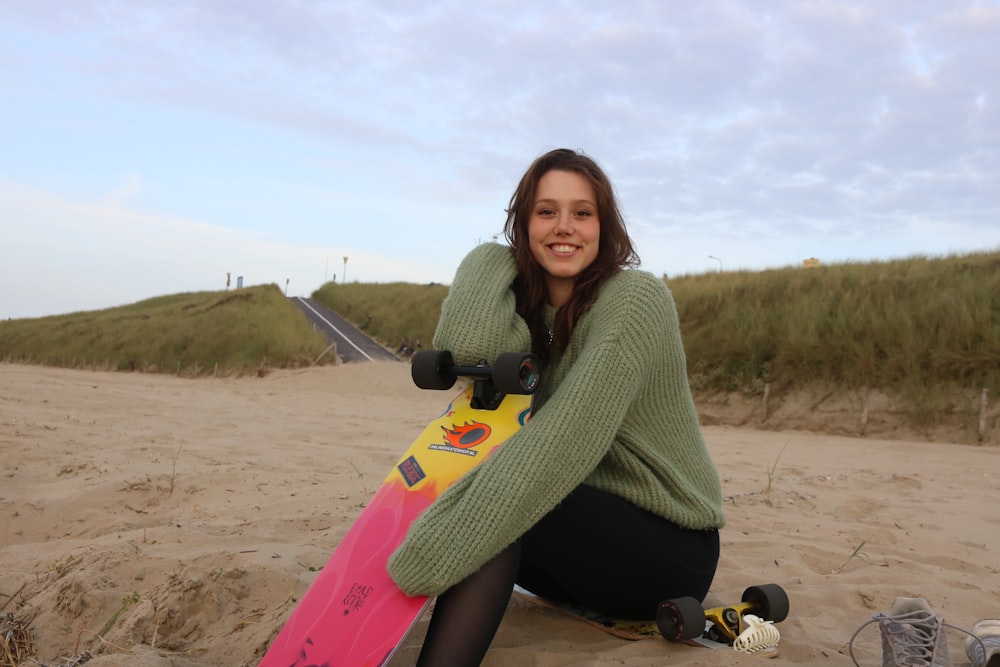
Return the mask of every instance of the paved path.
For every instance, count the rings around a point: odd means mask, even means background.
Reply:
[[[301,297],[291,297],[292,301],[306,316],[318,331],[322,331],[330,343],[336,343],[337,356],[345,363],[363,361],[400,360],[395,355],[355,326],[315,300]]]

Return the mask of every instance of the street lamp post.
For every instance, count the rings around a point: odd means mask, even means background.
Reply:
[[[346,268],[348,260],[348,256],[344,256],[343,259],[344,268],[343,269],[343,283],[346,284]]]
[[[710,255],[707,257],[709,258],[719,262],[719,272],[723,272],[723,263],[721,259],[717,257]]]

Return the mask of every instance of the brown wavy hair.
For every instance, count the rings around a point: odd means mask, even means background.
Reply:
[[[549,297],[544,270],[531,253],[528,230],[540,180],[547,172],[555,170],[576,173],[586,178],[594,190],[600,225],[598,256],[576,279],[572,294],[567,302],[558,310],[552,332],[552,343],[560,350],[567,346],[576,323],[596,300],[604,283],[624,267],[638,266],[639,259],[625,226],[611,182],[594,160],[581,152],[568,149],[555,149],[537,158],[524,174],[510,199],[504,233],[514,252],[518,275],[514,285],[517,301],[517,313],[527,321],[532,338],[532,348],[544,363],[550,357],[549,332],[544,316]]]

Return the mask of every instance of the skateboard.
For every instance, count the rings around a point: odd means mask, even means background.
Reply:
[[[612,618],[575,605],[550,601],[519,587],[515,587],[515,596],[529,603],[554,609],[591,625],[609,634],[628,640],[642,640],[662,637],[668,641],[714,648],[731,647],[748,626],[747,617],[751,614],[764,621],[779,622],[787,617],[789,610],[788,594],[777,584],[765,584],[745,589],[740,604],[720,606],[704,609],[699,601],[691,596],[663,601],[657,610],[655,621],[629,620]]]
[[[407,597],[392,581],[385,567],[389,557],[402,542],[412,521],[458,478],[484,460],[492,451],[529,420],[532,394],[540,381],[538,360],[529,353],[504,353],[490,367],[485,360],[474,366],[456,366],[447,351],[418,351],[411,359],[411,375],[418,388],[444,390],[451,388],[459,377],[471,377],[474,381],[452,400],[443,414],[428,425],[396,463],[381,486],[348,531],[267,650],[259,667],[306,667],[310,665],[336,665],[340,667],[381,666],[388,662],[432,600],[424,596]]]

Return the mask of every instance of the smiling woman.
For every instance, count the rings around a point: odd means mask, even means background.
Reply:
[[[483,243],[463,260],[444,304],[433,347],[450,351],[459,365],[494,359],[502,352],[534,352],[544,363],[541,384],[534,395],[532,419],[479,466],[462,477],[414,522],[404,542],[389,560],[390,575],[407,595],[439,595],[418,665],[479,665],[503,616],[515,583],[542,597],[585,607],[609,616],[651,620],[660,601],[689,595],[702,600],[710,588],[719,556],[719,529],[724,523],[719,479],[702,437],[690,392],[675,306],[663,280],[631,267],[638,262],[607,177],[589,156],[561,148],[543,155],[530,166],[511,198],[505,230],[510,247]]]

